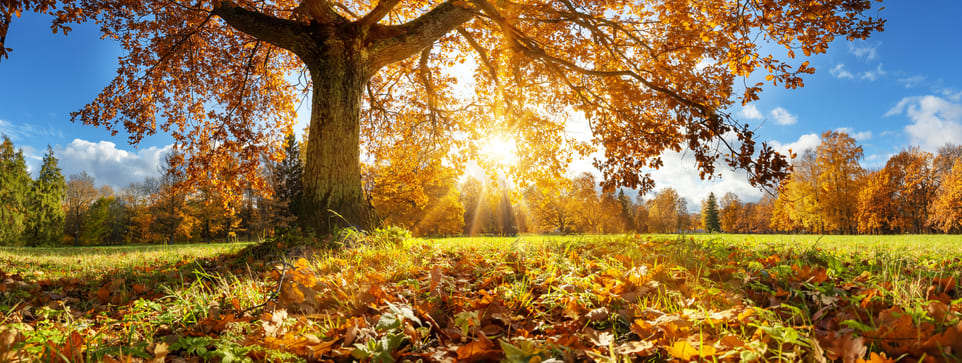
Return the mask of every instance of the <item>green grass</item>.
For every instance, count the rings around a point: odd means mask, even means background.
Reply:
[[[0,247],[0,269],[8,274],[21,274],[27,279],[55,279],[65,277],[89,279],[98,277],[110,272],[119,272],[132,271],[172,265],[183,259],[209,258],[235,252],[252,244],[241,243],[227,244],[214,244],[133,245],[127,246],[36,248],[16,247]]]
[[[917,256],[942,256],[946,255],[957,256],[962,255],[962,235],[948,235],[942,234],[920,235],[785,235],[719,234],[691,234],[687,236],[700,240],[713,240],[718,239],[730,243],[743,243],[749,245],[773,245],[788,248],[803,249],[815,247],[847,253],[854,253],[866,254],[884,250],[891,252],[904,252]],[[650,235],[656,238],[661,237],[671,238],[673,235]]]
[[[207,361],[279,361],[356,359],[368,361],[458,359],[525,361],[539,359],[618,361],[664,361],[673,358],[718,361],[810,361],[818,351],[832,359],[855,358],[851,351],[885,353],[888,357],[958,359],[958,351],[941,350],[962,320],[962,294],[959,286],[962,252],[952,236],[817,236],[706,235],[578,236],[537,236],[392,240],[354,235],[349,249],[317,250],[275,242],[259,245],[190,245],[40,249],[0,248],[0,361],[15,359],[4,355],[15,349],[28,361],[179,358]],[[921,335],[935,337],[926,341],[908,338]]]

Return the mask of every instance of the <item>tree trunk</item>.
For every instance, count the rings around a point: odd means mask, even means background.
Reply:
[[[367,199],[361,186],[359,139],[359,116],[361,97],[364,87],[370,77],[362,60],[358,59],[363,52],[358,49],[331,52],[312,61],[307,61],[312,77],[313,89],[312,110],[304,180],[304,190],[299,219],[307,231],[320,235],[331,233],[334,228],[352,227],[364,230],[376,227],[378,222],[372,206]]]

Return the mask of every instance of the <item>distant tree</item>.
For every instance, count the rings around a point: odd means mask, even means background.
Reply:
[[[124,239],[128,243],[146,243],[155,242],[160,239],[159,234],[155,231],[156,217],[151,208],[153,203],[159,194],[159,189],[160,183],[158,178],[154,177],[147,177],[141,182],[132,183],[121,191],[120,198],[127,208],[128,224],[127,234]]]
[[[587,172],[583,172],[572,180],[573,193],[571,202],[577,213],[572,213],[577,231],[585,233],[598,232],[598,225],[603,217],[598,194],[595,188],[597,184],[593,175]]]
[[[33,183],[33,189],[31,195],[30,208],[32,212],[32,216],[27,224],[27,244],[33,246],[61,244],[63,238],[65,223],[65,212],[63,206],[66,190],[66,183],[58,164],[58,160],[54,155],[53,149],[49,147],[43,158],[43,162],[37,178]]]
[[[29,209],[32,181],[29,175],[22,150],[14,150],[14,143],[4,134],[3,141],[0,145],[0,244],[15,245],[21,243],[22,235],[32,216]]]
[[[656,194],[655,198],[648,202],[648,221],[649,231],[655,233],[673,233],[679,231],[682,224],[688,224],[681,222],[683,217],[687,219],[688,214],[685,208],[685,202],[673,188],[667,187]]]
[[[826,192],[821,188],[819,177],[821,170],[817,162],[817,158],[815,149],[808,149],[800,157],[795,159],[792,172],[781,188],[779,198],[786,203],[779,211],[784,212],[788,223],[780,224],[783,228],[794,227],[789,229],[796,230],[804,229],[809,232],[822,233],[824,229],[823,215],[821,211],[822,204],[820,203],[821,197]]]
[[[706,231],[710,233],[712,232],[721,231],[720,219],[717,201],[713,191],[702,204],[702,210],[701,217],[702,225]]]
[[[125,207],[120,199],[110,195],[100,197],[90,206],[82,227],[81,236],[83,243],[88,245],[95,244],[122,244],[127,233],[127,227],[129,224],[127,220]]]
[[[84,223],[90,206],[98,197],[98,192],[94,184],[94,178],[84,171],[78,174],[71,174],[66,184],[66,190],[64,202],[66,213],[66,234],[74,239],[74,246],[79,246]]]
[[[272,167],[270,181],[274,193],[271,199],[271,205],[274,210],[273,215],[269,218],[275,229],[286,230],[294,230],[298,222],[297,216],[302,205],[303,195],[303,176],[304,166],[301,156],[301,149],[292,132],[285,140],[284,158]]]
[[[770,194],[765,194],[752,208],[753,211],[751,219],[751,225],[750,232],[755,233],[770,233],[773,231],[771,223],[775,207],[775,197]]]
[[[635,207],[633,214],[634,224],[638,230],[639,233],[648,233],[652,231],[649,225],[649,217],[650,215],[648,206],[646,201],[640,193],[636,198]]]
[[[939,177],[933,164],[934,156],[930,153],[921,150],[917,147],[912,147],[893,156],[888,160],[885,169],[890,177],[889,184],[893,188],[895,208],[898,212],[898,218],[894,221],[899,229],[906,232],[922,233],[926,231],[926,223],[929,218],[929,211],[938,189]]]
[[[962,232],[962,160],[957,160],[955,164],[943,178],[939,192],[935,200],[932,213],[930,216],[930,224],[943,232],[947,233],[951,232],[956,233]]]
[[[937,174],[941,176],[950,173],[956,162],[962,159],[962,145],[948,143],[938,148],[933,163],[934,168]]]
[[[560,178],[529,186],[524,193],[524,197],[527,204],[532,211],[538,224],[539,230],[543,232],[566,234],[578,231],[575,221],[578,211],[574,204],[574,186],[571,180],[566,178]]]
[[[621,208],[621,213],[620,215],[624,224],[626,232],[638,232],[638,228],[635,222],[635,211],[636,209],[631,199],[625,194],[624,189],[620,189],[617,198],[618,202]]]
[[[516,218],[508,189],[502,189],[500,199],[495,213],[496,219],[495,233],[500,236],[513,236],[517,234],[518,230]]]
[[[858,197],[858,232],[863,233],[871,233],[875,234],[891,232],[893,228],[893,221],[898,219],[898,212],[895,203],[895,191],[891,183],[890,168],[883,169],[867,173]]]
[[[623,217],[622,205],[613,192],[602,191],[599,197],[599,203],[600,219],[595,232],[603,234],[623,233],[627,231],[627,226]]]
[[[183,188],[183,171],[178,160],[183,157],[180,153],[174,152],[165,157],[164,165],[160,166],[162,174],[157,190],[156,199],[153,205],[153,213],[156,218],[157,231],[162,238],[169,243],[173,243],[177,241],[189,241],[196,220],[189,209],[187,203],[187,194]]]
[[[464,228],[464,210],[457,201],[460,196],[457,190],[457,176],[454,169],[442,163],[443,155],[431,145],[415,145],[403,146],[408,140],[397,140],[397,147],[387,150],[378,150],[374,162],[364,165],[364,189],[378,216],[385,225],[398,225],[410,230],[417,236],[461,234],[454,229]],[[464,195],[466,203],[483,207],[486,214],[494,213],[497,203],[491,204],[485,199],[489,192],[478,180],[472,180],[470,195]],[[486,215],[485,222],[495,223],[497,219],[492,215]],[[488,225],[477,225],[478,231],[485,229],[492,234]]]
[[[722,197],[720,204],[720,214],[719,218],[721,231],[728,233],[734,233],[738,232],[738,226],[743,207],[740,199],[736,194],[729,192]]]
[[[863,154],[863,148],[857,144],[855,139],[843,132],[829,131],[822,134],[821,141],[816,150],[816,162],[820,172],[818,176],[819,186],[826,192],[816,200],[826,229],[831,231],[854,234],[857,230],[857,204],[861,181],[864,175],[864,169],[858,164]]]

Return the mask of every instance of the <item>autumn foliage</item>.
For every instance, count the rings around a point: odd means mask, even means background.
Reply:
[[[478,153],[479,141],[490,134],[518,137],[517,154],[523,157],[512,169],[526,179],[558,174],[574,156],[602,152],[595,162],[607,191],[620,187],[653,189],[653,181],[645,169],[661,167],[661,152],[689,148],[703,177],[715,176],[716,161],[747,170],[752,184],[774,186],[789,172],[787,159],[756,139],[752,129],[727,113],[729,107],[757,100],[765,84],[796,89],[814,69],[798,57],[824,53],[835,38],[862,39],[883,28],[884,21],[872,15],[872,1],[799,2],[795,1],[536,1],[532,2],[446,1],[203,1],[190,4],[132,1],[12,1],[0,6],[0,38],[13,17],[24,10],[53,14],[55,30],[75,21],[98,20],[105,37],[118,41],[125,50],[116,77],[97,98],[72,115],[75,120],[129,133],[131,143],[157,132],[171,133],[184,156],[186,179],[238,194],[246,187],[265,188],[256,168],[266,158],[278,161],[283,137],[291,133],[299,93],[311,92],[310,142],[306,146],[304,227],[325,232],[335,223],[368,227],[377,222],[360,186],[361,150],[374,155],[404,139],[406,146],[429,145],[456,166]],[[592,136],[587,142],[566,134],[567,119],[574,114],[586,117]],[[475,92],[460,92],[451,67],[463,64],[474,71],[468,78]],[[767,80],[738,90],[733,86],[758,71]],[[291,85],[286,77],[301,71],[307,84]],[[786,56],[767,55],[764,44],[777,45]]]

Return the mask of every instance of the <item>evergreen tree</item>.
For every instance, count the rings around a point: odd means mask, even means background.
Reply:
[[[635,223],[634,213],[634,207],[632,202],[630,198],[625,194],[624,189],[619,189],[617,200],[621,207],[621,217],[625,226],[627,232],[637,232],[638,229]]]
[[[15,151],[12,141],[4,134],[3,141],[0,145],[0,244],[12,245],[20,243],[25,227],[25,223],[29,220],[28,211],[31,180],[27,170],[22,150]]]
[[[27,224],[28,245],[34,246],[53,245],[60,243],[64,234],[65,220],[65,212],[63,208],[66,189],[66,183],[58,164],[58,160],[54,155],[52,148],[48,146],[47,152],[43,159],[43,163],[37,178],[33,183],[33,190],[31,197],[30,208],[32,215]]]
[[[703,204],[702,211],[702,223],[704,227],[709,233],[717,231],[720,231],[720,221],[717,200],[713,193],[710,193],[708,197]]]
[[[277,227],[287,227],[292,228],[297,222],[297,216],[303,200],[303,172],[304,166],[300,156],[301,152],[299,144],[292,133],[286,137],[285,154],[284,159],[276,165],[273,171],[274,194],[273,203]]]

